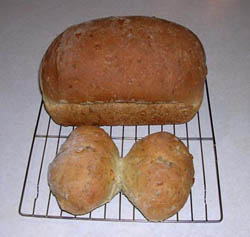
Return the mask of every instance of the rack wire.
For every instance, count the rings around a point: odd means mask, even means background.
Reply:
[[[205,91],[203,103],[197,115],[188,123],[179,125],[161,125],[157,126],[153,125],[141,126],[106,126],[102,127],[112,138],[119,149],[121,157],[124,157],[129,150],[136,141],[149,134],[160,131],[167,131],[172,133],[185,143],[194,158],[195,178],[195,182],[192,188],[188,199],[184,207],[175,215],[161,223],[214,223],[223,221],[223,213],[219,173],[215,136],[207,81],[205,81]],[[58,151],[60,146],[65,140],[74,127],[64,127],[55,124],[44,109],[43,101],[41,102],[35,127],[26,169],[19,207],[19,214],[23,216],[30,217],[62,219],[81,220],[108,221],[131,222],[148,222],[132,203],[131,204],[121,192],[110,202],[83,216],[75,216],[61,210],[58,205],[47,184],[47,171],[48,165],[54,158]]]

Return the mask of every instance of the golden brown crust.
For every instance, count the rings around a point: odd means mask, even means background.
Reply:
[[[73,214],[78,215],[87,213],[105,203],[110,201],[115,194],[120,190],[120,184],[118,166],[118,162],[119,152],[109,136],[101,128],[95,127],[88,126],[84,127],[79,127],[72,132],[66,142],[62,145],[59,153],[54,160],[49,166],[48,175],[48,181],[50,189],[55,196],[62,210],[66,211]]]
[[[150,135],[136,143],[122,162],[122,190],[129,199],[142,213],[148,220],[155,221],[161,221],[166,219],[173,215],[181,209],[187,200],[193,181],[194,171],[192,157],[183,143],[174,136],[166,132],[161,132]]]
[[[135,103],[139,108],[144,103],[161,103],[166,104],[179,103],[191,108],[188,118],[192,118],[199,108],[202,99],[204,82],[206,74],[205,54],[199,39],[189,30],[182,26],[165,20],[152,17],[132,16],[128,17],[111,17],[91,21],[70,27],[56,38],[50,46],[42,60],[40,82],[45,104],[49,101],[60,106],[65,104],[70,106],[89,103]],[[72,126],[76,124],[74,118],[67,118]],[[174,117],[176,112],[172,110],[169,116]],[[166,118],[164,123],[175,123]],[[121,121],[121,124],[126,124],[126,121]],[[97,115],[102,116],[101,110]],[[117,124],[115,117],[113,124]],[[122,109],[119,113],[125,113]],[[141,124],[136,122],[133,124]]]

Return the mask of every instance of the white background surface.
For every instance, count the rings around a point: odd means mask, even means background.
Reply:
[[[250,19],[250,1],[230,0],[200,0],[178,1],[171,0],[139,1],[96,0],[90,1],[45,1],[3,0],[0,4],[0,145],[1,152],[0,159],[0,236],[139,236],[250,236],[249,202],[250,190],[250,138],[249,134],[250,128]],[[223,222],[216,224],[152,224],[118,223],[53,220],[22,217],[18,215],[18,207],[31,141],[41,97],[38,86],[37,76],[39,64],[43,54],[54,37],[70,25],[91,19],[111,15],[152,15],[170,20],[184,25],[196,33],[202,41],[207,55],[208,77],[217,143],[223,203],[224,217]]]

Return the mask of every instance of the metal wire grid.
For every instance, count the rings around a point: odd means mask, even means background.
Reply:
[[[125,156],[131,147],[136,141],[149,134],[159,131],[167,131],[172,133],[184,142],[194,156],[195,178],[195,183],[192,188],[187,202],[180,212],[162,223],[213,223],[222,221],[223,215],[218,164],[217,157],[215,137],[209,95],[207,81],[205,83],[205,92],[203,104],[195,118],[188,123],[181,125],[165,125],[155,126],[151,125],[143,126],[111,126],[103,127],[109,134],[120,150],[121,157]],[[19,207],[19,214],[23,216],[32,217],[83,220],[105,221],[148,222],[136,208],[126,198],[121,192],[109,203],[98,208],[86,215],[80,216],[75,216],[61,210],[58,206],[56,200],[50,191],[47,182],[47,169],[48,165],[53,159],[57,153],[60,146],[65,140],[74,127],[64,127],[56,125],[47,114],[42,103],[41,103],[35,128],[28,160]]]

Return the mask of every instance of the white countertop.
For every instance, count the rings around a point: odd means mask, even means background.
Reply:
[[[219,1],[211,0],[204,1],[196,0],[179,1],[171,0],[138,1],[130,0],[124,1],[110,0],[74,1],[58,0],[54,1],[2,0],[0,6],[0,69],[1,74],[0,85],[0,146],[1,150],[0,163],[0,236],[133,236],[250,236],[250,207],[249,203],[250,191],[249,181],[250,177],[250,90],[250,1],[223,0]],[[224,216],[223,222],[212,224],[182,224],[122,223],[87,221],[77,221],[31,218],[23,217],[18,214],[18,208],[32,137],[41,97],[37,80],[39,64],[42,56],[53,38],[68,26],[87,20],[111,15],[152,15],[170,20],[184,25],[196,33],[202,41],[207,55],[208,79],[217,145]]]

